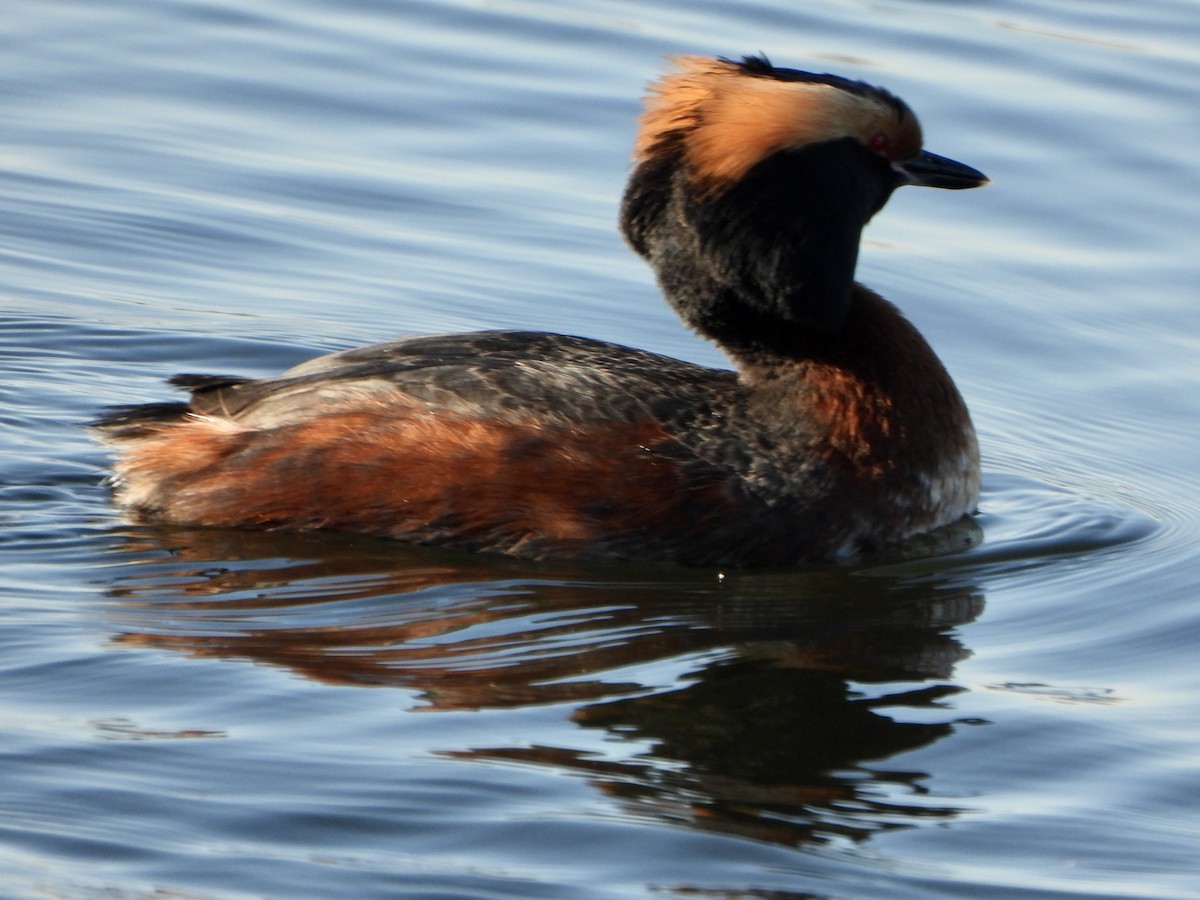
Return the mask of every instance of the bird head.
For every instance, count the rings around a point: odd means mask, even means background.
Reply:
[[[633,247],[654,266],[667,295],[687,322],[718,339],[723,319],[756,317],[835,333],[844,325],[851,303],[860,232],[898,186],[911,185],[959,189],[985,185],[988,179],[975,169],[924,150],[920,122],[905,103],[883,89],[842,77],[774,67],[762,56],[733,60],[689,56],[674,58],[674,69],[650,87],[634,151],[634,170],[622,209],[623,232]]]

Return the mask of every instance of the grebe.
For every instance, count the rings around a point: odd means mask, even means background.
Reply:
[[[836,76],[775,67],[763,56],[730,59],[686,56],[649,90],[621,212],[621,232],[651,266],[667,299],[687,325],[725,350],[737,371],[713,369],[610,343],[555,334],[503,331],[419,337],[322,356],[269,379],[178,375],[172,383],[191,392],[191,401],[111,409],[95,426],[119,455],[113,480],[117,502],[135,514],[168,523],[289,530],[325,529],[540,559],[628,559],[717,566],[787,565],[856,556],[954,522],[974,511],[979,491],[979,455],[973,427],[961,394],[925,340],[892,304],[853,280],[861,231],[899,185],[961,189],[988,183],[982,172],[922,150],[921,126],[906,104],[882,89]]]

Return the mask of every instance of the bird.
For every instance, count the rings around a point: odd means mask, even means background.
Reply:
[[[836,75],[776,67],[763,54],[734,58],[685,55],[671,58],[667,70],[647,89],[620,211],[620,229],[628,245],[649,264],[666,301],[689,328],[724,351],[730,368],[707,367],[639,349],[579,336],[512,330],[418,336],[320,356],[270,378],[179,374],[171,383],[191,393],[187,401],[111,407],[91,424],[116,456],[110,478],[115,503],[139,522],[290,531],[325,530],[537,560],[618,560],[729,568],[788,567],[859,559],[972,516],[981,486],[978,442],[966,404],[930,345],[894,305],[854,279],[862,230],[900,185],[966,190],[989,183],[980,170],[924,150],[921,126],[907,103],[880,87]]]

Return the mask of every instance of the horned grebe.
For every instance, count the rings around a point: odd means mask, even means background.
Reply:
[[[975,508],[979,487],[979,453],[969,414],[953,382],[925,340],[894,306],[853,280],[861,230],[900,184],[969,189],[988,182],[979,171],[923,151],[919,123],[904,102],[879,88],[835,76],[774,67],[764,58],[683,57],[649,92],[621,214],[622,234],[655,271],[663,293],[687,325],[725,350],[737,371],[709,368],[582,337],[508,331],[420,337],[322,356],[269,379],[180,375],[172,382],[191,391],[191,401],[110,410],[95,426],[119,455],[113,480],[119,504],[138,514],[169,523],[293,530],[326,529],[529,557],[661,560],[693,565],[762,566],[854,556],[957,521]]]

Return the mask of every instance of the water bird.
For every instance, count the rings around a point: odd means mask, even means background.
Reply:
[[[271,378],[176,375],[189,401],[111,408],[93,425],[117,455],[112,480],[116,502],[138,518],[189,525],[354,533],[537,559],[620,559],[725,567],[780,566],[852,558],[956,522],[976,509],[980,481],[978,445],[966,404],[931,347],[895,306],[854,280],[861,230],[902,184],[962,190],[988,183],[982,172],[924,150],[919,120],[902,100],[880,88],[839,76],[775,67],[763,55],[735,59],[683,56],[648,91],[619,218],[625,240],[654,270],[662,293],[687,326],[725,351],[733,370],[706,367],[589,338],[517,330],[421,336],[321,356]]]

